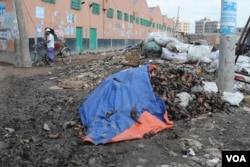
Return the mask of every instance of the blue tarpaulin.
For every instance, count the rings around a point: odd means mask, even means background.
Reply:
[[[149,65],[144,65],[144,66],[136,68],[127,69],[111,75],[107,78],[94,90],[90,93],[84,102],[80,107],[78,111],[80,115],[82,123],[88,128],[87,135],[92,140],[94,144],[101,144],[107,143],[113,138],[132,126],[135,122],[131,117],[130,112],[133,107],[136,107],[138,114],[139,118],[144,111],[148,111],[157,118],[165,123],[163,116],[166,110],[166,105],[159,97],[155,95],[151,86],[150,78],[149,73]],[[113,114],[107,117],[107,113],[112,111],[116,111]]]

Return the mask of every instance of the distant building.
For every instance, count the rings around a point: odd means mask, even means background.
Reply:
[[[177,30],[178,32],[182,32],[182,33],[186,34],[190,32],[190,22],[184,21],[179,21],[178,23]]]
[[[197,34],[201,34],[205,32],[205,26],[206,22],[209,22],[210,20],[210,19],[205,17],[204,19],[200,20],[195,22],[195,33]]]
[[[205,33],[215,33],[219,32],[220,26],[220,22],[218,21],[209,21],[205,23]]]
[[[212,21],[208,18],[205,17],[204,19],[200,20],[195,22],[195,33],[199,34],[208,33],[214,33],[219,32],[220,26],[220,22],[218,21]]]

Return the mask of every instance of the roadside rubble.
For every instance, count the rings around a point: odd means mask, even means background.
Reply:
[[[169,116],[172,120],[186,120],[196,125],[198,121],[202,125],[202,121],[211,118],[216,112],[225,113],[230,117],[232,112],[231,107],[240,105],[244,98],[249,96],[249,85],[244,83],[235,81],[235,93],[230,95],[228,99],[226,96],[227,93],[219,91],[216,84],[217,77],[216,74],[218,67],[218,63],[219,51],[209,51],[208,59],[193,59],[191,63],[182,57],[182,59],[169,60],[162,58],[161,54],[152,52],[147,52],[147,55],[142,55],[139,45],[134,45],[115,54],[111,52],[105,59],[89,61],[88,63],[70,67],[70,68],[56,78],[58,82],[57,86],[66,89],[83,89],[90,92],[106,78],[110,75],[114,73],[125,69],[137,67],[147,64],[155,64],[158,69],[157,75],[153,77],[151,82],[154,92],[167,104]],[[190,160],[186,166],[220,166],[221,160],[220,150],[218,148],[214,148],[219,142],[209,137],[210,147],[206,146],[198,140],[197,136],[185,136],[180,142],[181,152],[170,151],[169,155],[173,157],[177,157],[181,156]],[[75,120],[76,123],[73,128],[76,134],[80,137],[84,136],[86,132],[86,128],[82,126],[79,120]],[[211,131],[217,128],[211,122],[203,126],[209,127],[206,130]],[[62,86],[64,82],[68,83],[72,82],[71,87],[66,87]],[[183,164],[173,163],[165,166],[183,166]],[[73,85],[81,82],[85,86],[79,87]],[[225,129],[221,129],[219,133],[221,134],[225,133]],[[199,155],[204,148],[205,153],[203,156]],[[232,101],[232,96],[237,98]],[[150,138],[154,138],[154,134],[152,134]],[[140,164],[145,161],[140,160]],[[195,127],[193,131],[198,130]],[[219,143],[219,145],[223,146],[224,145]],[[171,136],[170,138],[175,138]]]
[[[195,117],[201,114],[220,112],[224,111],[230,114],[229,106],[238,106],[243,99],[242,87],[246,87],[246,84],[242,83],[236,83],[242,86],[234,94],[228,95],[230,93],[218,91],[216,84],[216,73],[218,66],[219,50],[212,51],[213,46],[186,44],[179,42],[176,38],[154,35],[150,34],[149,37],[140,43],[134,45],[115,53],[106,53],[111,55],[102,60],[96,60],[88,62],[88,65],[79,65],[70,69],[67,74],[62,74],[57,79],[59,82],[58,87],[66,89],[86,89],[89,93],[106,78],[113,73],[129,68],[137,67],[147,64],[156,64],[158,68],[157,76],[152,78],[152,87],[157,95],[167,104],[170,118],[175,119],[179,119]],[[167,59],[163,49],[168,49],[169,53],[178,55],[173,59]],[[238,66],[242,64],[246,58],[241,58],[239,61]],[[179,59],[178,54],[185,53],[186,56]],[[232,96],[237,97],[236,101],[231,98]],[[159,52],[159,48],[155,45],[160,46],[161,52]],[[244,68],[248,66],[245,64]]]
[[[190,113],[181,114],[175,118],[173,113],[174,127],[155,134],[148,134],[144,139],[105,145],[95,146],[79,141],[86,133],[86,128],[82,124],[76,112],[79,106],[90,92],[96,88],[109,75],[122,70],[146,64],[155,64],[158,68],[158,73],[154,79],[161,79],[160,74],[168,73],[173,76],[179,73],[183,74],[184,85],[181,77],[176,77],[178,81],[177,88],[171,83],[171,89],[175,97],[173,102],[185,108],[192,107],[197,101],[199,96],[204,95],[204,90],[209,91],[216,97],[218,90],[216,86],[216,73],[207,73],[200,65],[176,62],[163,59],[158,55],[150,54],[146,57],[141,56],[140,47],[134,46],[120,51],[103,53],[101,60],[98,53],[85,58],[93,57],[97,60],[80,61],[67,66],[59,66],[52,68],[46,68],[32,69],[33,75],[24,76],[7,73],[9,76],[3,79],[1,84],[0,95],[3,101],[0,105],[2,109],[1,111],[0,144],[1,166],[127,166],[147,166],[150,161],[150,166],[161,167],[186,167],[221,166],[221,150],[249,150],[249,127],[250,105],[244,100],[249,100],[249,85],[236,81],[235,89],[244,95],[244,99],[235,107],[229,106],[230,113],[215,109],[216,114],[206,109],[204,113],[198,113],[194,116]],[[65,81],[75,81],[84,83],[85,87],[77,87],[63,88],[58,86]],[[156,84],[155,93],[161,94],[162,87]],[[195,81],[188,84],[189,77]],[[169,87],[163,84],[163,90]],[[200,98],[207,102],[207,98]],[[39,69],[39,73],[34,72]],[[152,79],[152,87],[154,86]]]
[[[155,64],[158,68],[158,72],[156,76],[152,78],[151,84],[154,91],[167,105],[170,119],[175,120],[188,120],[195,123],[214,116],[213,113],[219,112],[228,114],[232,113],[230,106],[239,106],[244,99],[244,94],[247,97],[248,84],[235,81],[235,92],[227,96],[229,93],[222,92],[218,90],[216,83],[217,78],[216,74],[218,66],[219,51],[212,51],[212,47],[204,47],[208,50],[199,53],[206,57],[194,56],[188,60],[183,56],[179,59],[176,58],[171,60],[166,59],[157,51],[147,50],[145,55],[141,54],[143,47],[138,44],[125,49],[115,55],[113,55],[102,60],[96,60],[88,62],[88,65],[79,65],[70,69],[67,74],[62,75],[57,79],[60,81],[58,86],[63,88],[62,81],[73,81],[82,83],[88,86],[80,87],[73,87],[73,89],[84,89],[90,92],[105,79],[105,78],[114,73],[128,68],[132,68],[148,64]],[[180,143],[182,150],[182,156],[189,159],[189,163],[185,166],[220,166],[221,160],[220,150],[217,148],[211,148],[204,146],[195,138],[189,138],[186,136]],[[78,129],[76,125],[74,129],[77,134],[81,137],[86,133],[86,128],[82,127]],[[206,153],[202,158],[198,154],[204,148]],[[170,156],[176,157],[181,156],[171,150]],[[166,166],[182,166],[183,164],[174,163]],[[214,129],[213,124],[208,124],[209,129]],[[214,145],[217,142],[209,138],[210,142]],[[75,124],[81,126],[79,121]],[[176,56],[180,56],[179,52]],[[236,100],[231,98],[233,96]],[[172,50],[177,50],[176,48]]]

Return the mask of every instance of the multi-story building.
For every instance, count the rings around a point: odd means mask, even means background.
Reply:
[[[181,32],[185,34],[189,33],[190,31],[190,22],[184,21],[178,21],[177,30],[177,32]]]
[[[162,15],[159,6],[149,10],[146,0],[116,1],[118,0],[22,0],[22,9],[24,14],[24,18],[30,46],[37,41],[41,41],[44,36],[44,28],[49,27],[53,28],[59,38],[63,38],[73,52],[78,53],[91,50],[93,51],[105,49],[113,49],[133,44],[139,40],[143,39],[147,36],[148,32],[171,32],[173,28],[173,21]],[[13,0],[1,0],[0,4],[1,8],[0,15],[0,33],[1,37],[0,44],[0,61],[4,59],[1,52],[14,52],[15,50],[15,41],[16,37],[20,36],[16,13]]]
[[[210,21],[210,19],[205,17],[205,18],[195,22],[195,33],[198,34],[203,34],[205,31],[205,27],[206,23]]]
[[[205,18],[199,21],[196,21],[195,24],[195,33],[199,34],[208,33],[215,33],[219,32],[220,26],[220,22],[218,21],[210,21],[210,19],[205,17]]]
[[[220,22],[218,21],[209,21],[205,23],[205,33],[218,33],[220,29]]]

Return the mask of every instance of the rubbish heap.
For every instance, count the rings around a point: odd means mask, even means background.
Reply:
[[[223,111],[230,112],[229,108],[230,104],[226,102],[222,99],[222,92],[218,91],[219,92],[208,91],[203,88],[205,84],[210,82],[204,82],[202,78],[198,75],[190,71],[186,71],[181,68],[175,68],[171,67],[171,68],[162,67],[156,77],[152,78],[152,86],[156,94],[158,94],[161,98],[168,106],[168,112],[171,119],[177,119],[190,118],[198,116],[198,115]],[[201,88],[197,92],[197,88]]]
[[[116,53],[107,53],[113,56],[108,56],[104,59],[91,61],[84,65],[72,68],[69,72],[69,74],[61,75],[65,77],[59,82],[59,87],[68,88],[75,88],[73,87],[63,87],[63,83],[70,81],[83,83],[80,87],[74,87],[77,88],[82,88],[91,91],[107,77],[115,72],[120,71],[124,69],[131,68],[151,63],[157,65],[158,69],[157,75],[151,79],[154,92],[168,105],[169,118],[176,119],[191,118],[203,114],[223,111],[230,112],[229,110],[230,102],[223,97],[224,92],[220,92],[216,86],[216,82],[215,73],[218,67],[218,61],[219,51],[212,51],[213,47],[208,45],[199,45],[185,44],[172,37],[166,37],[157,35],[153,37],[152,33],[149,40],[149,38],[133,46],[128,47]],[[239,103],[243,99],[241,96]]]

